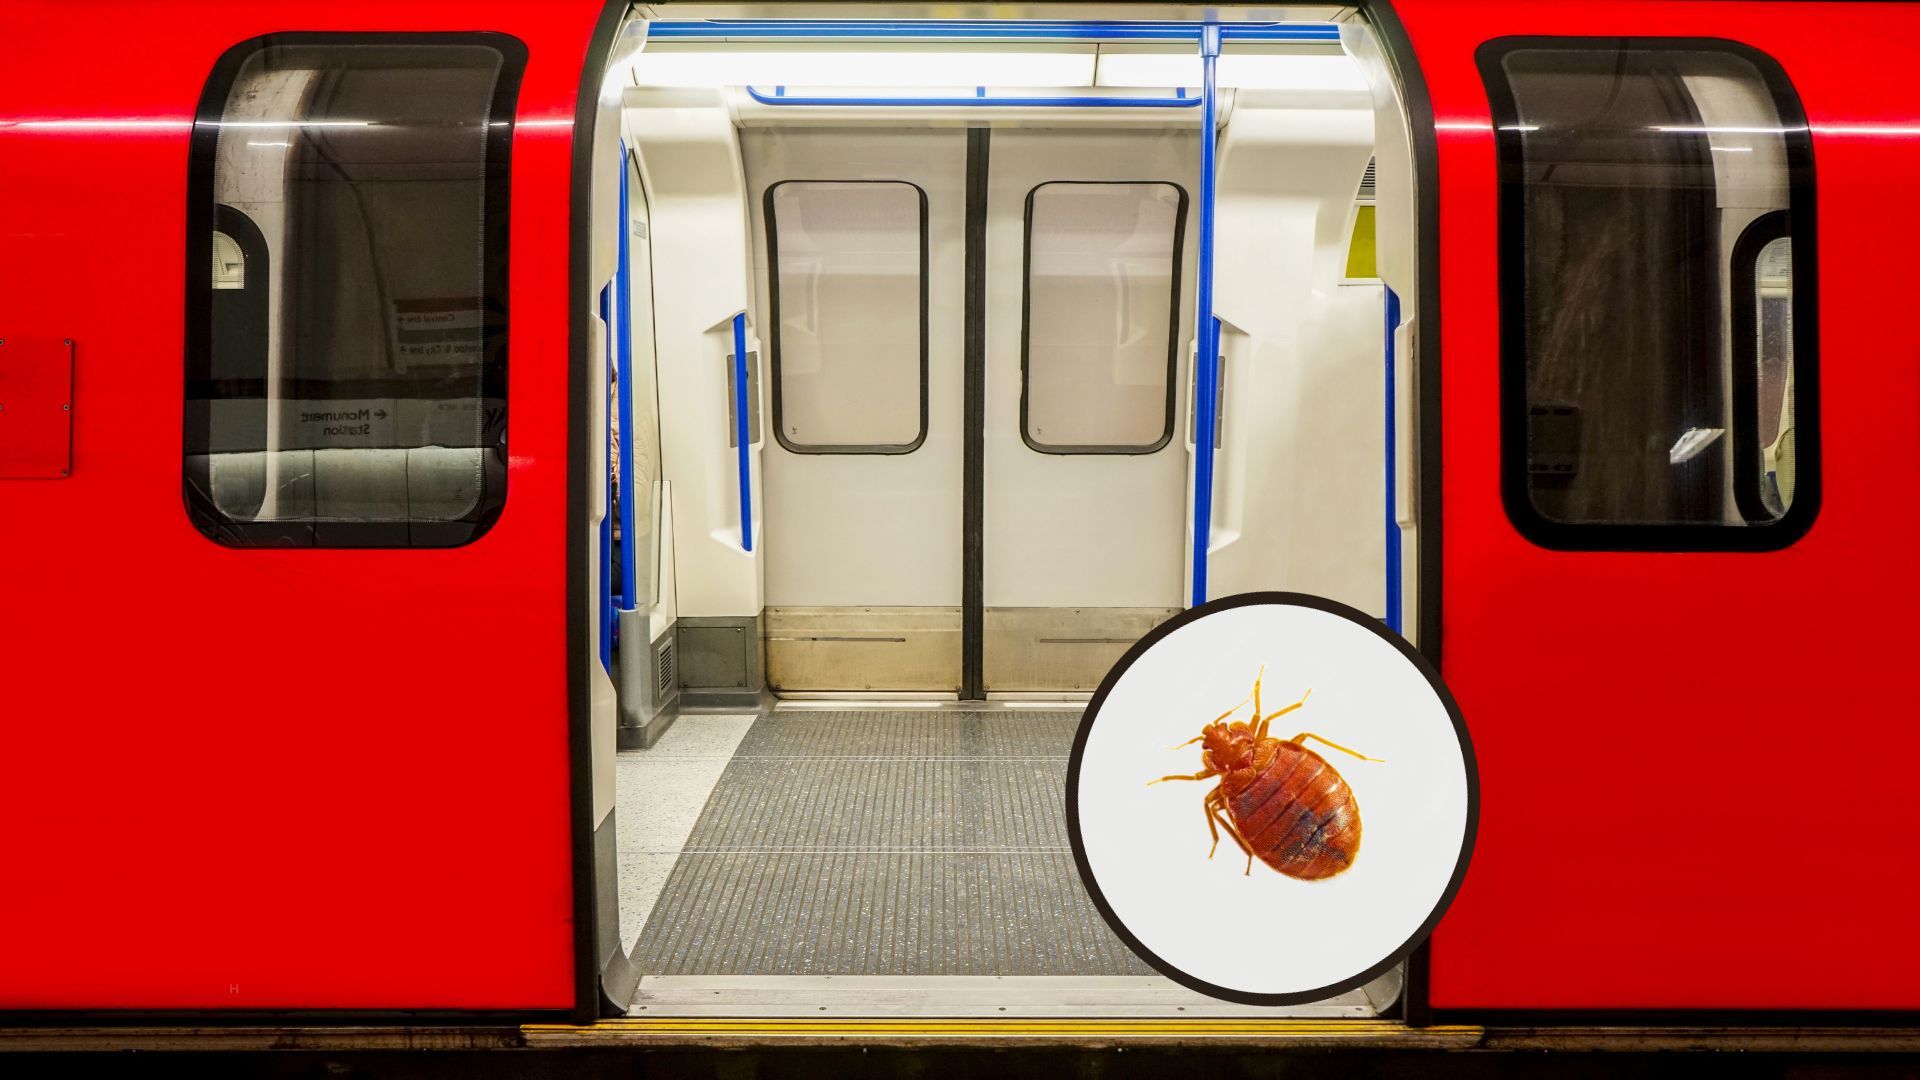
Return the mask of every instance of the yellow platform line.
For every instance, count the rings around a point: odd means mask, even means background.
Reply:
[[[1036,1041],[1062,1042],[1159,1041],[1281,1041],[1335,1045],[1392,1043],[1407,1046],[1476,1046],[1485,1033],[1477,1026],[1410,1028],[1396,1021],[1253,1019],[993,1019],[700,1018],[632,1017],[605,1020],[586,1026],[551,1024],[524,1025],[521,1032],[529,1044],[636,1042],[748,1042],[801,1040],[887,1042],[973,1042]]]

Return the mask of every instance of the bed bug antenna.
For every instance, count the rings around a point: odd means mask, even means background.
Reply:
[[[1273,719],[1303,707],[1313,691],[1309,688],[1298,701],[1271,714],[1263,717],[1256,715],[1255,738],[1260,739],[1268,738],[1269,725]]]
[[[1237,711],[1251,702],[1256,707],[1252,719],[1257,722],[1259,714],[1260,677],[1257,676],[1253,690],[1240,702],[1215,718],[1211,723],[1215,725],[1223,723]],[[1181,746],[1189,745],[1184,742]],[[1261,673],[1265,672],[1262,666]]]

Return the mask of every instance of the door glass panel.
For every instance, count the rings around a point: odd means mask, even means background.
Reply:
[[[1185,191],[1172,183],[1090,183],[1052,182],[1036,186],[1028,196],[1022,432],[1030,448],[1053,453],[1150,452],[1166,445],[1172,430],[1181,247],[1186,205]]]
[[[924,438],[926,419],[926,196],[915,184],[895,181],[855,182],[792,181],[773,185],[766,194],[767,237],[773,276],[772,305],[776,434],[789,451],[823,453],[903,453],[916,448]]]

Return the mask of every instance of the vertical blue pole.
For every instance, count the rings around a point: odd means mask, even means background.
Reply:
[[[1397,634],[1402,632],[1402,552],[1401,533],[1397,518],[1396,331],[1400,321],[1400,302],[1392,287],[1385,287],[1385,416],[1384,421],[1385,559],[1386,625]]]
[[[600,658],[604,668],[611,669],[614,626],[614,612],[612,570],[612,516],[610,512],[603,515],[600,529]],[[614,286],[610,283],[601,290],[599,297],[599,314],[607,329],[606,360],[612,361],[611,294]],[[610,511],[613,495],[613,472],[610,461],[603,480]],[[602,433],[604,439],[611,435],[612,420],[609,416],[608,429]],[[604,397],[608,392],[608,384],[602,384],[599,391]]]
[[[742,312],[733,318],[735,414],[739,495],[739,514],[741,522],[741,543],[744,551],[752,552],[752,531],[748,404],[746,338],[745,334],[746,314]]]
[[[1217,145],[1216,65],[1221,41],[1219,25],[1208,24],[1201,28],[1200,47],[1203,64],[1203,85],[1199,212],[1198,284],[1195,311],[1199,337],[1196,378],[1195,487],[1192,535],[1192,606],[1197,606],[1207,601],[1207,578],[1214,471],[1214,447],[1218,418],[1216,414],[1220,328],[1214,313],[1215,176]]]
[[[638,493],[633,463],[634,445],[632,354],[629,161],[626,146],[621,142],[618,208],[619,236],[614,298],[618,395],[619,475],[619,512],[621,555],[619,592],[621,609],[631,611],[637,608],[637,565],[634,545]]]

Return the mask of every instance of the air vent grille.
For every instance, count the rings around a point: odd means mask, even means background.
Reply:
[[[1370,159],[1362,178],[1357,197],[1357,201],[1364,203],[1374,202],[1376,195],[1376,161]]]
[[[677,675],[674,642],[673,637],[668,637],[660,647],[656,660],[656,696],[663,700],[677,685]]]

